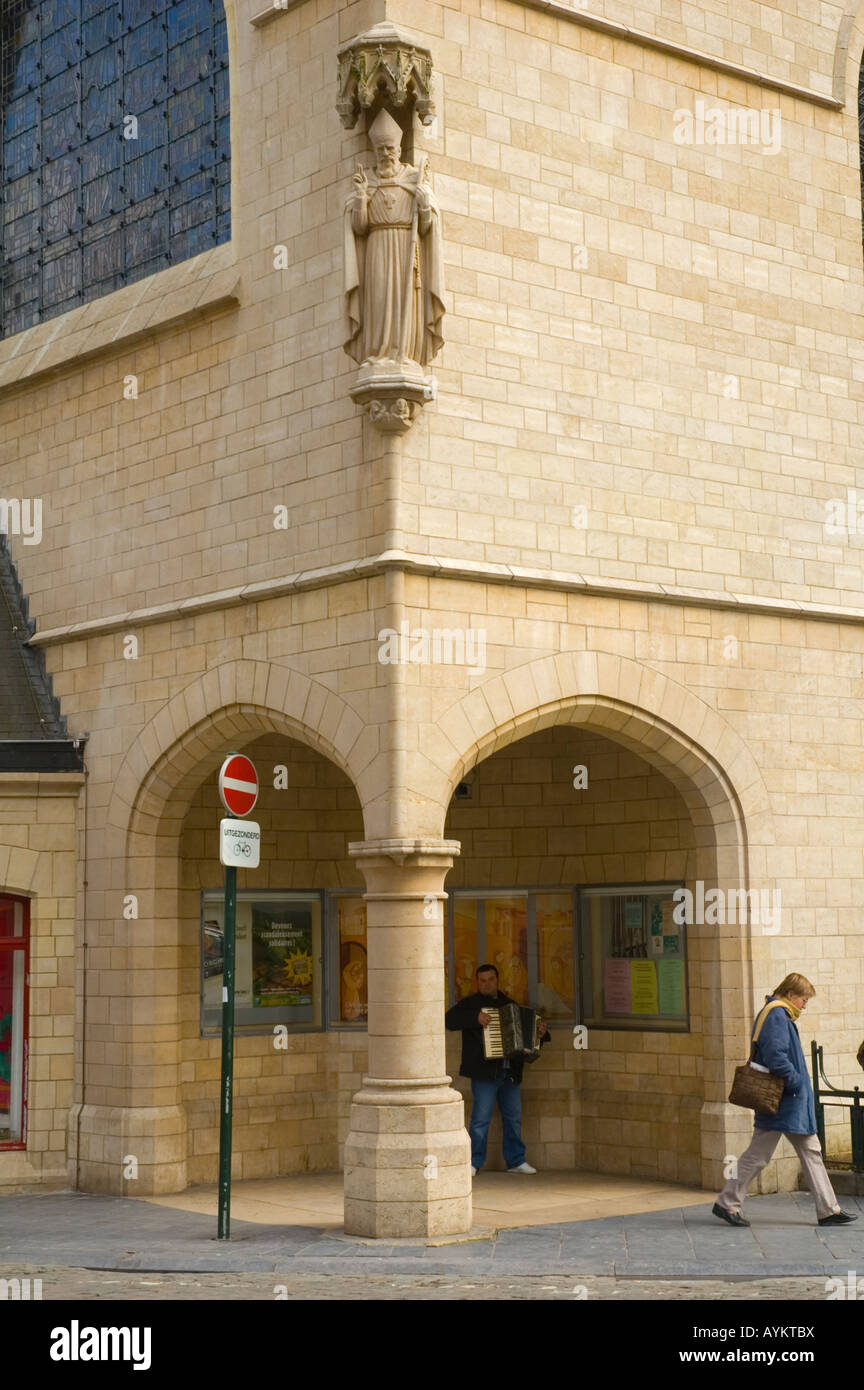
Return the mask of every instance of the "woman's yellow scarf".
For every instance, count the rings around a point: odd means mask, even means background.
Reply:
[[[766,996],[766,1004],[773,998],[777,998],[794,1023],[800,1018],[801,1010],[792,1004],[788,998],[777,996]]]

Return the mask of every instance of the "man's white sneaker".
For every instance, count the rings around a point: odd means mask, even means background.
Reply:
[[[472,1178],[476,1176],[477,1172],[477,1169],[472,1166],[471,1169],[471,1174]]]
[[[522,1164],[506,1170],[511,1173],[534,1174],[538,1171],[525,1161]]]

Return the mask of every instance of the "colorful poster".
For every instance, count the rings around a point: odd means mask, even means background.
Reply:
[[[340,993],[340,1020],[346,1022],[366,1021],[368,1014],[368,977],[366,931],[367,924],[365,903],[362,898],[338,897]]]
[[[663,953],[667,955],[677,955],[680,949],[680,937],[677,935],[664,935],[662,939],[663,943]]]
[[[631,961],[611,959],[605,961],[604,974],[604,1012],[609,1013],[631,1013]]]
[[[663,960],[657,962],[659,1009],[660,1014],[683,1015],[685,1011],[684,996],[684,977],[683,962],[679,960]]]
[[[527,934],[527,901],[525,897],[508,898],[486,898],[485,903],[486,959],[498,969],[500,989],[518,1003],[528,1005]]]
[[[456,897],[453,912],[453,933],[455,996],[456,1001],[475,993],[477,989],[475,974],[477,966],[481,963],[477,959],[477,917],[478,903],[476,899]]]
[[[630,961],[632,1010],[633,1014],[658,1014],[657,965],[652,959],[648,961]]]
[[[538,978],[537,1005],[546,1019],[573,1018],[575,1009],[572,895],[566,894],[537,894],[536,899],[536,917],[538,948]]]
[[[655,956],[662,956],[664,949],[664,943],[668,938],[652,933],[650,940],[650,946],[651,954]]]
[[[307,1007],[313,1003],[313,974],[314,970],[312,916],[308,908],[295,908],[289,904],[275,904],[272,908],[256,902],[252,907],[252,979],[253,1007]]]

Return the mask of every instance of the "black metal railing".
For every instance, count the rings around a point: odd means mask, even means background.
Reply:
[[[828,1081],[824,1073],[823,1049],[815,1040],[811,1042],[811,1057],[817,1130],[823,1154],[826,1159],[825,1122],[825,1106],[829,1105],[849,1109],[852,1159],[851,1168],[853,1172],[864,1173],[864,1102],[864,1096],[858,1086],[850,1090],[842,1090],[835,1087]]]

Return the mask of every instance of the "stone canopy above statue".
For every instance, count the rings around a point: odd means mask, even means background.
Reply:
[[[424,370],[443,345],[443,278],[440,212],[433,192],[427,157],[421,153],[415,164],[402,163],[403,127],[388,108],[392,105],[413,117],[413,111],[431,120],[432,105],[427,93],[432,64],[428,51],[416,48],[390,24],[383,24],[356,39],[340,51],[340,113],[345,123],[353,126],[361,109],[367,110],[368,134],[375,158],[374,165],[356,164],[352,190],[345,204],[345,351],[359,366],[351,394],[381,431],[400,434],[409,428],[418,405],[432,398],[435,384]]]
[[[427,126],[434,119],[435,111],[430,92],[432,69],[431,52],[410,34],[385,21],[352,39],[338,50],[339,97],[336,105],[342,124],[348,129],[353,129],[362,111],[367,111],[383,97],[386,104],[400,109],[411,102],[422,124]]]

